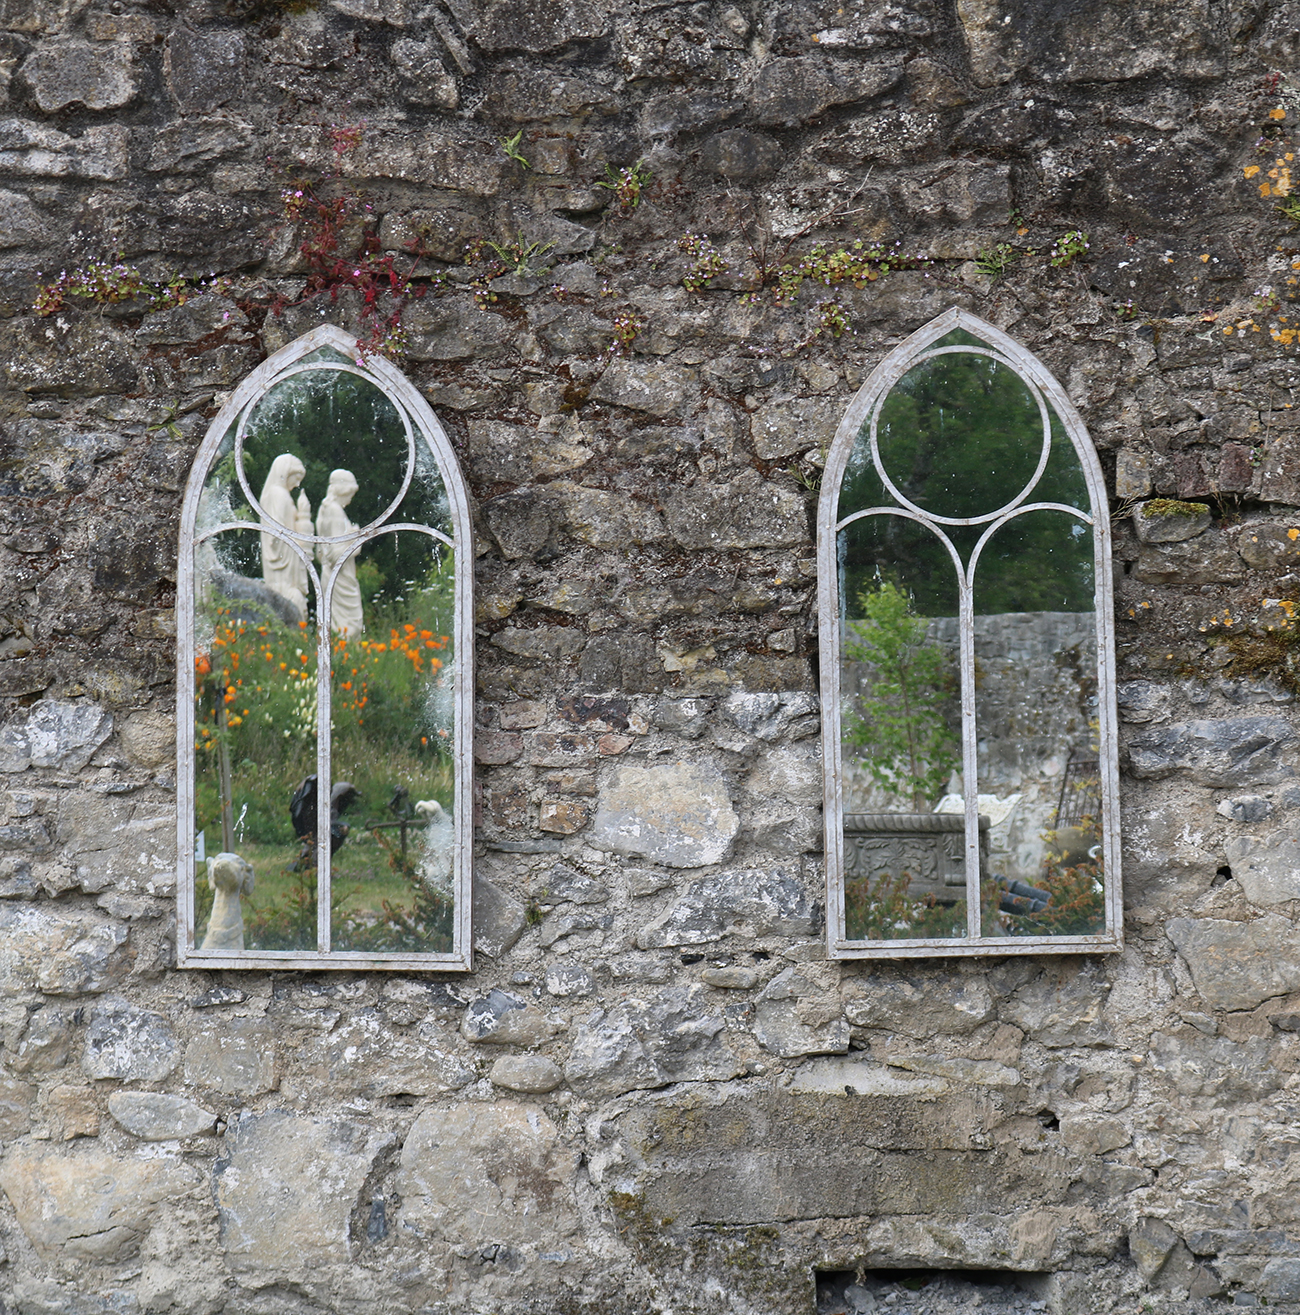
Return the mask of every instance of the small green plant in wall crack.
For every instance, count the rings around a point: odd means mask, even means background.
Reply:
[[[974,262],[979,273],[986,277],[995,279],[1003,274],[1019,257],[1021,253],[1011,243],[1001,242],[985,248],[978,253]]]
[[[614,339],[607,351],[612,356],[626,356],[630,354],[632,345],[645,326],[642,317],[634,310],[626,310],[617,315],[613,321]]]
[[[521,278],[537,276],[549,272],[551,266],[540,263],[554,246],[555,242],[529,241],[522,229],[514,240],[501,244],[488,240],[484,244],[493,251],[506,270]]]
[[[628,213],[637,208],[641,200],[642,192],[651,180],[652,175],[650,170],[646,168],[644,160],[639,160],[633,165],[615,170],[607,163],[605,167],[606,179],[596,182],[597,187],[613,192],[623,212]]]
[[[507,158],[519,164],[525,169],[531,169],[531,165],[521,152],[520,147],[523,136],[523,130],[521,129],[512,137],[498,139],[498,145]]]
[[[703,235],[689,232],[682,235],[677,242],[678,249],[689,256],[694,257],[694,262],[683,277],[682,284],[689,291],[696,292],[708,286],[712,279],[727,272],[729,267],[725,259],[715,246]]]
[[[1052,266],[1059,268],[1068,267],[1074,260],[1083,256],[1089,251],[1089,235],[1079,229],[1068,231],[1056,240],[1049,252],[1049,261]]]

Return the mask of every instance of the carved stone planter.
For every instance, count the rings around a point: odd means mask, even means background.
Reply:
[[[844,823],[844,855],[846,880],[852,883],[864,878],[874,881],[884,876],[894,877],[905,871],[910,877],[907,893],[910,899],[933,896],[937,903],[952,904],[964,898],[966,881],[964,822],[962,814],[884,813],[845,814]],[[989,818],[979,817],[981,867],[987,863]]]

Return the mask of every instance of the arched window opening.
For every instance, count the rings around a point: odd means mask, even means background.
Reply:
[[[1081,420],[1061,387],[1035,358],[1002,332],[961,310],[952,308],[904,341],[875,370],[853,401],[830,449],[818,512],[829,949],[837,958],[1118,950],[1121,945],[1114,669],[1108,513],[1099,463]]]
[[[282,349],[256,370],[223,406],[204,439],[187,484],[181,522],[178,619],[179,964],[192,967],[275,966],[469,969],[472,784],[472,547],[467,494],[448,438],[419,392],[382,357],[359,358],[355,339],[327,324]]]

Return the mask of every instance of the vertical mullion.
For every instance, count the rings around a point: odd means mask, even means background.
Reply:
[[[973,586],[969,568],[959,572],[959,613],[958,620],[963,766],[963,791],[966,864],[967,936],[971,941],[981,937],[981,915],[980,898],[982,873],[980,867],[977,759],[977,732],[975,716],[975,676]]]
[[[329,954],[331,950],[330,900],[331,874],[330,798],[332,787],[331,746],[331,657],[330,601],[333,579],[333,573],[328,580],[322,579],[318,607],[317,630],[317,836],[316,847],[317,871],[317,953]]]

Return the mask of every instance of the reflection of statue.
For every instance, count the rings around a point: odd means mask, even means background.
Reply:
[[[294,605],[299,614],[298,620],[306,620],[306,571],[304,563],[285,541],[263,531],[261,535],[262,571],[264,582]],[[306,471],[301,461],[290,454],[281,454],[275,458],[260,495],[265,523],[270,522],[294,532],[299,531],[298,510],[294,503],[291,491],[301,483]]]
[[[205,937],[200,948],[204,950],[244,948],[244,932],[240,894],[252,895],[254,888],[254,871],[251,865],[238,854],[223,851],[207,861],[208,883],[214,894],[214,902]]]
[[[346,546],[338,543],[322,543],[317,546],[317,555],[322,567],[322,583],[340,560],[346,558],[338,571],[330,598],[331,630],[355,636],[364,632],[362,604],[356,569],[356,551],[349,553]],[[321,538],[334,538],[354,533],[357,527],[350,521],[345,510],[358,490],[358,483],[350,471],[339,469],[331,473],[327,494],[319,509],[316,532]]]

